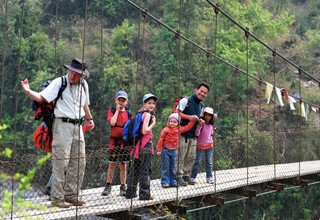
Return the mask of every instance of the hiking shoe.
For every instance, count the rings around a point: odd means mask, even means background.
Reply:
[[[207,183],[212,184],[214,184],[214,180],[211,176],[211,178],[207,178]]]
[[[139,200],[151,200],[155,199],[151,196],[149,197],[139,197]]]
[[[102,196],[106,196],[110,194],[111,192],[111,184],[109,183],[107,183],[102,193],[101,194]]]
[[[57,202],[51,202],[52,206],[62,208],[68,208],[72,206],[72,203],[71,203],[64,201],[59,201]]]
[[[125,184],[121,184],[120,189],[120,196],[125,196],[126,194],[126,185]]]
[[[188,176],[183,176],[183,180],[188,183],[189,183],[190,179],[190,177]]]
[[[189,184],[182,179],[184,178],[178,178],[177,184],[180,186],[186,186]]]
[[[49,196],[50,198],[51,192],[51,187],[50,186],[46,186],[46,190],[45,190],[44,194]]]
[[[69,203],[70,203],[75,206],[84,206],[82,205],[86,204],[86,202],[80,199],[66,199],[66,202]]]
[[[196,182],[195,178],[190,178],[189,182],[188,183],[188,184],[193,185],[197,184],[196,183]]]
[[[137,197],[137,194],[136,193],[132,195],[127,195],[126,193],[125,197],[127,199],[132,199]]]

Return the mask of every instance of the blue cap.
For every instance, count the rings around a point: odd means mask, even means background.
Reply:
[[[118,91],[115,96],[116,99],[121,98],[129,99],[128,98],[128,96],[126,92],[124,91]]]
[[[143,103],[144,103],[149,99],[151,98],[155,100],[156,102],[157,98],[155,95],[154,95],[150,93],[144,95],[142,101],[143,99]]]

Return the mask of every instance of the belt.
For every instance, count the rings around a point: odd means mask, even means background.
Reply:
[[[178,148],[172,147],[163,147],[171,151],[176,150]]]
[[[82,120],[84,119],[73,119],[62,117],[64,118],[60,118],[62,121],[63,122],[75,124],[82,123]]]

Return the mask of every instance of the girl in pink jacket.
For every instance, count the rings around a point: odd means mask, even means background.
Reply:
[[[197,127],[195,133],[197,140],[196,158],[193,165],[191,174],[191,178],[189,184],[193,185],[196,184],[196,178],[200,168],[202,156],[205,155],[206,161],[206,173],[207,183],[213,184],[214,182],[212,174],[213,164],[213,150],[214,146],[213,143],[214,127],[214,123],[215,115],[213,109],[210,107],[206,107],[205,109],[204,107],[203,117],[205,122],[206,123],[197,125]]]

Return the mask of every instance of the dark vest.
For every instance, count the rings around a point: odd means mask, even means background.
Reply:
[[[186,114],[187,115],[197,115],[199,118],[203,108],[203,104],[200,99],[199,100],[195,94],[194,94],[188,98],[188,102],[186,107],[182,113]],[[195,132],[197,124],[196,122],[192,129],[182,135],[188,138],[195,138]],[[187,125],[189,121],[190,120],[186,120],[182,119],[180,125],[183,126]]]

